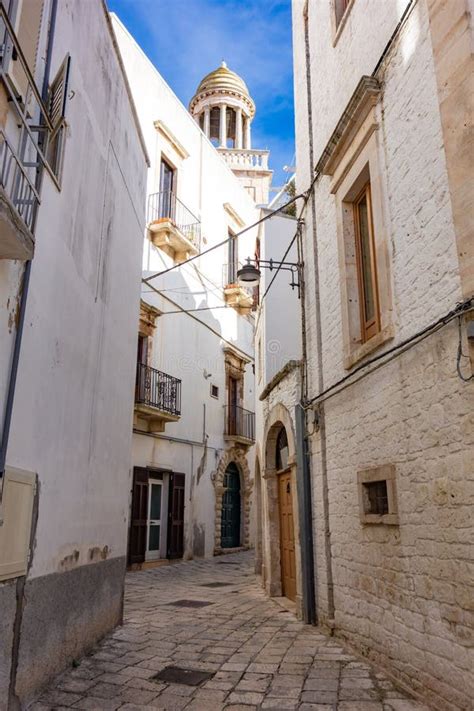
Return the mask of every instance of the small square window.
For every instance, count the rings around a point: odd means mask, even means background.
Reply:
[[[219,395],[219,387],[215,385],[211,384],[210,389],[211,398],[212,397],[218,399]]]
[[[366,514],[374,514],[383,515],[388,513],[388,503],[387,482],[384,480],[380,481],[362,483],[364,500],[364,510]]]
[[[395,481],[395,466],[388,464],[358,472],[359,508],[361,522],[365,524],[379,524],[398,525],[398,512]]]

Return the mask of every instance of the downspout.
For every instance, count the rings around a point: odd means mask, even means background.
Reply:
[[[318,413],[321,455],[320,461],[322,485],[324,529],[324,543],[326,563],[327,595],[327,623],[330,628],[334,628],[334,598],[329,508],[327,457],[327,447],[325,421],[325,405],[321,402]],[[324,388],[323,361],[320,291],[319,290],[319,257],[316,219],[315,192],[313,187],[310,194],[313,250],[313,254],[315,277],[315,288],[314,292],[315,304],[316,345],[318,367],[318,391],[322,392]],[[304,19],[306,79],[308,126],[309,156],[309,175],[314,176],[314,155],[311,69],[311,60],[309,30],[309,11],[307,3],[305,10]],[[314,582],[317,588],[317,572]],[[305,425],[305,434],[308,429]],[[308,438],[306,433],[306,442]]]
[[[19,361],[25,318],[27,300],[29,289],[32,261],[28,260],[25,265],[22,282],[18,323],[13,349],[2,430],[0,449],[0,481],[3,477],[5,472],[7,451],[10,431],[17,378]],[[52,0],[45,68],[42,89],[42,99],[46,100],[48,91],[54,33],[57,10],[57,0]],[[37,171],[36,182],[36,187],[40,192],[43,172],[41,168]],[[32,227],[33,234],[36,226],[37,210],[36,210]]]
[[[25,265],[24,271],[18,324],[12,357],[5,413],[2,431],[2,438],[0,448],[0,482],[3,477],[5,471],[7,451],[10,429],[23,331],[30,280],[32,261],[28,260]],[[16,579],[16,603],[11,654],[9,688],[8,692],[7,707],[10,711],[20,711],[22,704],[16,693],[17,670],[20,652],[22,621],[25,599],[26,574]],[[57,9],[57,0],[52,0],[48,37],[46,59],[42,90],[43,100],[47,95]],[[38,487],[37,485],[33,509],[33,515],[30,535],[29,550],[32,550],[36,529],[38,513]],[[37,172],[36,181],[36,188],[40,191],[43,171],[41,169]],[[35,213],[32,229],[34,234],[37,214]],[[30,556],[28,566],[28,570],[31,565],[32,561]]]

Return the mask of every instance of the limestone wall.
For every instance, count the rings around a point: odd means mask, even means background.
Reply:
[[[325,497],[329,514],[336,631],[440,709],[468,709],[472,695],[472,552],[473,456],[472,385],[461,382],[456,373],[458,332],[456,320],[400,356],[326,401],[327,493],[321,470],[321,432],[311,437],[318,606],[321,621],[328,622],[328,583],[324,531]],[[427,6],[417,1],[376,75],[382,85],[378,156],[384,203],[384,227],[387,233],[394,336],[371,355],[391,348],[452,309],[462,295]],[[318,159],[362,75],[372,73],[398,22],[404,3],[390,5],[364,0],[353,3],[345,28],[333,48],[329,11],[324,2],[310,4],[309,28],[311,50],[314,162]],[[337,237],[337,210],[329,176],[322,176],[316,184],[315,199],[319,264],[318,282],[321,296],[322,361],[318,363],[315,294],[316,287],[311,209],[306,212],[305,252],[310,364],[310,397],[318,394],[318,374],[322,373],[324,389],[351,372],[344,368],[340,266]],[[395,465],[399,522],[397,526],[362,524],[359,513],[357,471],[385,464]],[[297,193],[308,187],[310,165],[305,81],[303,3],[295,1],[294,12],[295,78],[297,113]],[[342,63],[349,71],[338,71]]]

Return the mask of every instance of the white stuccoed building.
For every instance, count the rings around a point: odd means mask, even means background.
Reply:
[[[254,477],[255,408],[253,295],[237,284],[237,271],[245,257],[254,257],[260,228],[255,227],[236,237],[240,230],[257,222],[261,214],[253,198],[266,201],[271,172],[255,162],[258,154],[265,161],[269,154],[250,149],[250,124],[255,108],[244,81],[224,65],[203,79],[191,103],[191,113],[184,107],[119,20],[111,16],[151,160],[148,181],[147,229],[144,240],[143,276],[150,279],[142,288],[142,306],[138,335],[137,380],[133,443],[134,482],[131,493],[130,566],[148,566],[166,558],[205,556],[251,545],[250,517]],[[234,170],[234,162],[240,157],[247,161]],[[221,242],[225,244],[199,257],[204,251]]]
[[[121,621],[126,557],[136,340],[146,188],[147,156],[107,12],[100,1],[76,2],[30,1],[0,3],[0,34],[3,43],[0,64],[0,607],[0,710],[26,708],[31,697],[56,674],[84,654],[95,642]]]

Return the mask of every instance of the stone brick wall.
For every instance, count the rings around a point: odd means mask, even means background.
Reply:
[[[336,632],[440,709],[469,709],[471,701],[473,622],[472,551],[474,502],[472,388],[456,376],[457,322],[452,323],[325,402],[329,515]],[[380,133],[383,150],[380,159],[386,199],[385,210],[389,239],[395,337],[375,352],[383,352],[447,313],[462,297],[427,8],[424,0],[419,0],[384,60],[378,75],[382,88]],[[348,34],[332,47],[326,3],[310,4],[312,95],[316,163],[361,75],[372,73],[398,21],[377,2],[362,0],[352,5]],[[318,279],[322,309],[322,363],[317,360],[312,210],[306,210],[305,251],[310,369],[310,396],[317,396],[317,377],[321,367],[325,389],[347,373],[343,364],[341,309],[335,201],[326,176],[316,183],[315,198],[319,263]],[[395,464],[399,526],[363,525],[358,514],[357,471],[385,464]],[[294,1],[295,84],[297,127],[297,192],[308,188],[309,173],[302,2]],[[324,491],[321,468],[321,434],[315,432],[311,440],[318,606],[321,622],[328,622],[328,591],[324,540]],[[343,60],[351,68],[346,73],[337,70]],[[338,111],[329,100],[337,94]]]

